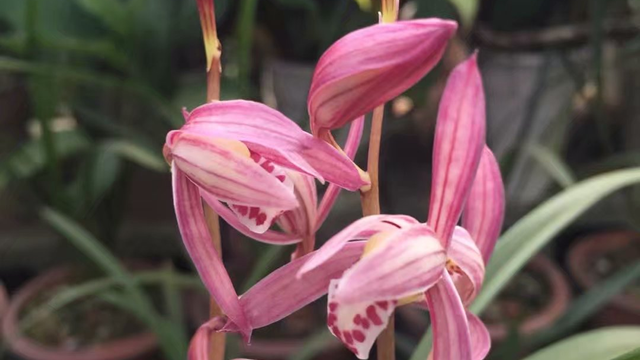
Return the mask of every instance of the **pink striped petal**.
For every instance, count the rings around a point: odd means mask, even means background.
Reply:
[[[490,335],[486,327],[482,321],[474,314],[469,311],[466,312],[469,326],[470,333],[470,337],[472,349],[472,360],[481,360],[485,358],[489,352],[491,345],[491,340]]]
[[[315,231],[319,229],[326,219],[340,192],[340,188],[333,184],[329,184],[323,196],[318,209],[317,216]],[[353,160],[355,156],[359,146],[363,131],[365,118],[362,116],[351,123],[347,139],[344,148],[344,152],[349,158]]]
[[[287,233],[305,235],[314,233],[317,207],[317,193],[315,181],[312,177],[296,172],[290,171],[288,176],[294,186],[296,196],[300,205],[296,208],[285,212],[277,221],[278,225]],[[309,249],[313,249],[312,245]]]
[[[367,239],[379,232],[390,231],[394,231],[412,225],[420,223],[411,217],[402,215],[376,215],[362,218],[348,226],[329,240],[318,250],[308,260],[300,270],[299,276],[303,276],[307,272],[312,270],[324,263],[340,252],[341,250],[349,241],[357,239]]]
[[[456,227],[454,232],[449,250],[447,254],[453,263],[448,263],[448,268],[464,305],[467,306],[473,301],[480,290],[484,279],[485,268],[482,256],[475,243],[466,230],[461,227]]]
[[[433,154],[433,165],[431,194],[428,223],[435,231],[445,247],[447,249],[455,226],[459,219],[461,212],[475,176],[485,140],[485,104],[481,78],[477,64],[477,56],[473,55],[470,59],[457,66],[450,75],[440,103],[436,131]]]
[[[396,300],[425,291],[440,279],[446,260],[446,254],[432,230],[423,224],[420,224],[391,232],[388,236],[381,238],[378,244],[350,269],[345,272],[335,292],[335,300],[341,303],[360,303],[384,300]]]
[[[231,149],[224,144],[219,144],[216,139],[187,133],[181,133],[170,146],[173,160],[176,166],[183,172],[197,185],[218,198],[220,200],[240,205],[294,209],[298,204],[293,192],[285,186],[277,179],[257,164],[250,158]]]
[[[342,303],[337,299],[335,294],[336,290],[339,285],[340,280],[333,280],[329,288],[327,324],[332,334],[342,341],[346,347],[350,350],[360,359],[367,359],[372,346],[379,335],[386,327],[390,316],[393,312],[397,304],[397,301],[387,301],[346,303]]]
[[[250,336],[251,330],[246,319],[232,283],[218,253],[215,249],[206,224],[201,200],[198,187],[189,180],[184,173],[173,164],[172,168],[173,176],[173,191],[175,212],[183,242],[205,286],[224,312],[238,327],[245,337]]]
[[[213,333],[220,330],[224,324],[224,320],[219,317],[215,317],[206,322],[205,324],[201,325],[192,338],[190,342],[187,356],[187,360],[209,360],[209,356],[211,349],[211,338]]]
[[[236,215],[239,221],[253,232],[260,234],[266,232],[280,215],[284,213],[286,209],[269,207],[248,206],[227,202],[228,206]],[[272,175],[286,187],[289,191],[294,192],[294,182],[291,180],[286,171],[277,165],[262,157],[256,153],[252,153],[251,158],[266,171]],[[298,196],[298,201],[300,200]]]
[[[241,223],[237,216],[227,207],[211,194],[201,190],[201,196],[212,209],[231,226],[243,234],[258,241],[275,245],[286,245],[298,243],[302,240],[301,236],[297,234],[287,234],[280,232],[269,230],[261,234],[256,233],[252,231],[247,227]]]
[[[473,360],[469,327],[465,310],[451,278],[448,273],[444,270],[442,278],[443,279],[425,293],[427,302],[430,310],[433,333],[433,360]]]
[[[205,104],[193,110],[186,125],[182,127],[181,131],[222,138],[239,140],[246,144],[248,148],[275,163],[289,169],[298,171],[317,178],[321,181],[327,181],[349,190],[356,190],[367,183],[361,179],[356,167],[350,159],[328,144],[312,136],[304,131],[295,123],[277,111],[259,103],[241,100],[221,101]],[[172,135],[167,137],[167,143],[171,143]]]
[[[331,280],[339,278],[346,269],[353,265],[361,256],[364,246],[364,242],[354,242],[345,246],[341,252],[327,262],[315,269],[305,274],[300,280],[296,280],[296,276],[303,264],[314,254],[312,253],[294,260],[273,272],[259,282],[248,291],[240,297],[240,302],[250,324],[251,328],[260,328],[278,321],[319,298],[327,292]],[[238,331],[238,326],[234,323],[229,323],[223,330],[230,331]]]
[[[489,148],[485,146],[482,155],[476,176],[463,213],[463,225],[469,232],[476,243],[482,254],[485,264],[488,263],[501,230],[504,217],[505,203],[504,187],[499,166],[494,156]]]
[[[447,42],[455,33],[457,26],[455,22],[437,19],[423,19],[370,26],[350,33],[333,44],[323,55],[316,66],[308,98],[308,107],[311,120],[311,128],[315,136],[328,129],[340,128],[347,123],[371,111],[377,106],[386,102],[399,95],[412,86],[434,67],[443,55]]]

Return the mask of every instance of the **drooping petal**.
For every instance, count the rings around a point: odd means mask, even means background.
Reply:
[[[409,216],[399,215],[377,215],[361,218],[345,228],[329,240],[318,250],[308,260],[301,269],[299,275],[300,276],[314,269],[330,259],[338,253],[349,241],[357,239],[367,239],[379,232],[394,231],[412,225],[418,224],[418,221]]]
[[[177,167],[196,184],[222,201],[230,202],[241,205],[290,209],[295,208],[298,204],[294,194],[277,179],[252,160],[249,156],[229,147],[228,142],[189,133],[181,133],[170,146],[173,160]]]
[[[482,155],[476,176],[463,213],[463,225],[469,232],[476,243],[482,254],[485,264],[488,263],[500,233],[504,217],[505,203],[504,187],[499,166],[494,156],[489,148],[485,146]]]
[[[364,246],[364,242],[353,242],[344,247],[342,251],[328,261],[311,271],[306,273],[299,281],[295,278],[304,263],[314,254],[312,253],[294,260],[273,272],[255,285],[240,297],[240,302],[244,310],[251,328],[258,328],[266,326],[280,320],[308,304],[316,300],[328,291],[330,281],[340,277],[345,270],[358,260],[362,253]],[[231,331],[237,331],[237,324],[229,323],[224,330]]]
[[[189,360],[209,360],[209,356],[212,344],[211,342],[212,334],[221,329],[225,322],[221,317],[216,317],[211,319],[204,324],[200,326],[190,341],[187,358]]]
[[[425,291],[440,279],[446,260],[445,252],[432,230],[422,223],[403,229],[399,229],[380,239],[378,244],[350,269],[343,275],[335,292],[335,299],[340,303],[359,303],[386,300],[397,300]]]
[[[298,243],[303,239],[297,234],[288,234],[272,230],[268,230],[261,234],[255,233],[239,221],[237,217],[229,208],[224,205],[216,198],[212,195],[204,191],[201,191],[201,196],[210,207],[231,226],[243,234],[258,241],[275,245],[286,245]]]
[[[469,327],[465,310],[451,278],[448,273],[444,270],[442,278],[437,284],[425,293],[430,312],[433,331],[433,360],[473,360]]]
[[[280,215],[284,213],[286,209],[270,207],[248,206],[227,202],[228,206],[235,214],[240,222],[252,231],[259,234],[267,231]],[[290,192],[294,193],[294,183],[286,171],[277,165],[262,157],[256,153],[252,153],[251,158],[266,171],[272,175],[286,187]],[[300,197],[296,196],[300,205]],[[299,205],[296,209],[300,207]]]
[[[198,187],[190,181],[187,177],[175,164],[172,165],[174,206],[179,227],[183,242],[205,286],[223,311],[238,327],[245,337],[250,336],[251,330],[246,319],[232,283],[219,255],[214,248],[206,223]]]
[[[356,190],[367,183],[361,179],[356,167],[350,159],[323,141],[314,137],[302,130],[299,126],[279,112],[264,105],[255,102],[240,100],[211,102],[194,109],[190,114],[188,122],[182,127],[180,131],[222,138],[239,140],[246,144],[249,149],[281,166],[304,173],[317,178],[321,181],[327,181],[349,190]],[[172,137],[168,137],[167,142],[170,143]]]
[[[316,229],[317,231],[326,219],[340,192],[340,187],[330,183],[327,188],[323,196],[317,211]],[[353,160],[356,154],[362,136],[364,125],[364,115],[351,123],[347,139],[344,147],[344,151],[347,156]]]
[[[482,148],[485,141],[485,103],[481,77],[478,69],[476,55],[457,66],[450,75],[440,103],[437,122],[433,154],[433,165],[431,194],[428,223],[433,228],[447,249],[455,226],[459,219],[466,199],[471,187],[482,152]]]
[[[323,55],[316,66],[308,98],[308,106],[312,131],[316,136],[325,130],[339,128],[369,112],[379,105],[386,102],[399,95],[417,82],[436,65],[445,50],[447,42],[455,32],[457,26],[455,22],[437,19],[423,19],[370,26],[350,33],[333,44]]]
[[[469,305],[475,298],[482,286],[485,271],[484,262],[479,250],[467,231],[461,227],[456,227],[454,232],[449,250],[447,254],[451,260],[448,264],[448,269],[450,272],[462,301],[465,306]]]
[[[491,340],[490,335],[486,327],[482,321],[474,314],[469,311],[466,312],[469,326],[470,333],[470,337],[472,349],[473,354],[472,355],[473,360],[481,360],[485,358],[489,351],[491,346]]]
[[[390,316],[393,312],[397,304],[397,301],[358,302],[354,303],[342,303],[337,300],[335,296],[336,289],[339,285],[340,280],[332,280],[329,290],[328,301],[328,309],[327,324],[332,334],[342,341],[359,359],[367,359],[369,355],[370,350],[379,334],[386,328]]]

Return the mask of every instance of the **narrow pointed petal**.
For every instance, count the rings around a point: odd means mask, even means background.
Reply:
[[[246,144],[249,149],[272,161],[277,164],[335,184],[349,190],[356,190],[365,184],[352,161],[328,144],[302,130],[299,126],[279,112],[264,105],[255,102],[239,100],[221,101],[205,104],[193,110],[186,125],[182,127],[181,131],[216,137],[239,140]]]
[[[286,212],[278,219],[277,223],[285,232],[289,233],[305,235],[314,233],[317,208],[317,193],[315,181],[312,177],[297,172],[289,171],[288,176],[294,186],[294,191],[300,205],[296,208]]]
[[[382,239],[380,243],[343,275],[335,292],[335,299],[341,303],[358,303],[385,300],[396,300],[425,291],[440,279],[446,260],[445,252],[432,230],[422,223],[403,229],[398,229]]]
[[[453,35],[457,27],[455,22],[437,19],[423,19],[370,26],[350,33],[333,44],[323,55],[316,66],[308,99],[308,106],[313,134],[317,135],[324,131],[341,127],[350,121],[364,115],[380,105],[399,95],[416,83],[435,66],[442,56],[448,41]]]
[[[238,327],[245,337],[250,336],[251,330],[246,319],[232,283],[219,255],[214,248],[205,220],[203,209],[198,187],[190,181],[182,171],[174,163],[172,167],[173,177],[173,191],[175,212],[183,242],[205,286],[223,311]]]
[[[173,159],[178,168],[188,176],[190,180],[222,201],[230,202],[241,205],[268,207],[287,209],[295,208],[298,204],[293,192],[291,191],[277,179],[257,164],[249,157],[230,149],[224,144],[220,145],[216,139],[185,133],[181,133],[170,147]]]
[[[318,250],[308,260],[300,270],[299,277],[314,269],[327,261],[340,252],[341,250],[349,241],[359,239],[367,239],[379,232],[394,231],[412,225],[418,224],[418,221],[409,216],[399,215],[376,215],[362,218],[348,226],[329,240]]]
[[[213,333],[221,329],[224,324],[224,320],[219,317],[216,317],[211,319],[204,324],[200,326],[192,338],[190,342],[187,356],[187,360],[209,360],[209,356],[211,349],[211,338]]]
[[[477,294],[481,289],[484,278],[485,269],[483,260],[479,250],[467,231],[461,227],[456,227],[452,239],[451,245],[447,254],[453,262],[448,269],[452,275],[456,287],[464,305],[467,306],[474,300]]]
[[[323,196],[318,209],[317,216],[315,231],[319,229],[326,219],[340,192],[340,188],[332,183],[328,185],[328,186]],[[347,139],[343,150],[348,157],[353,160],[357,152],[363,132],[364,124],[364,115],[351,123]]]
[[[469,232],[476,243],[482,254],[485,264],[487,264],[490,258],[501,230],[504,217],[505,203],[504,187],[498,163],[489,148],[485,146],[482,155],[476,176],[463,213],[463,225]]]
[[[469,326],[470,333],[470,337],[472,349],[472,360],[482,360],[486,357],[489,352],[491,345],[491,340],[490,335],[486,327],[482,321],[474,314],[469,311],[466,312]]]
[[[451,278],[448,273],[444,270],[442,278],[443,279],[425,293],[431,316],[431,320],[433,328],[433,360],[473,360],[469,327],[465,310]]]
[[[477,169],[485,139],[485,103],[481,77],[477,64],[476,54],[469,59],[457,66],[450,75],[441,100],[437,121],[433,155],[433,163],[431,195],[428,221],[447,249],[455,226],[459,219],[466,199],[470,190]]]
[[[271,273],[240,297],[240,301],[252,329],[266,326],[280,320],[317,299],[328,292],[330,280],[339,278],[346,269],[353,265],[360,257],[364,248],[364,242],[354,242],[345,246],[341,252],[331,259],[317,268],[305,274],[300,280],[296,280],[296,276],[303,264],[314,254],[312,253],[294,260]],[[229,323],[224,329],[230,331],[237,331],[237,324]]]
[[[302,240],[301,236],[297,234],[287,234],[271,230],[268,230],[261,234],[256,233],[244,225],[233,212],[216,198],[210,194],[204,191],[201,191],[201,196],[210,207],[231,226],[243,234],[258,241],[275,245],[286,245],[298,243]]]
[[[339,286],[340,280],[333,280],[329,288],[327,324],[332,334],[342,341],[346,347],[350,350],[360,359],[367,359],[369,355],[370,350],[379,334],[386,328],[390,316],[393,312],[397,304],[397,301],[387,301],[346,303],[342,303],[337,299],[335,294],[336,290]]]

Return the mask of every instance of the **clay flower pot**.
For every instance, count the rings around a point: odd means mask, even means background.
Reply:
[[[541,297],[542,302],[528,312],[524,310],[532,299],[530,295],[518,293],[516,299],[505,299],[505,291],[497,298],[495,310],[508,317],[514,317],[513,322],[517,324],[518,333],[522,336],[529,336],[549,327],[565,312],[570,301],[571,295],[569,284],[563,272],[554,262],[544,255],[538,254],[525,268],[525,272],[531,274],[530,280],[545,291],[546,296]],[[510,321],[505,320],[497,321],[486,318],[485,322],[493,341],[500,342],[508,336],[510,329]],[[486,317],[490,316],[490,309],[487,310]]]
[[[570,273],[582,289],[588,290],[601,281],[624,267],[640,260],[640,234],[629,231],[612,231],[610,232],[603,232],[584,237],[576,241],[575,245],[569,250],[568,260]],[[637,325],[640,321],[640,290],[633,294],[625,291],[613,298],[609,305],[604,308],[596,315],[594,320],[600,325],[611,325],[630,324]]]
[[[10,303],[2,323],[4,338],[11,352],[22,358],[29,360],[117,360],[137,359],[153,350],[158,346],[154,334],[146,332],[131,335],[96,345],[71,350],[62,346],[56,347],[42,344],[22,333],[19,323],[22,314],[32,302],[45,292],[69,282],[73,273],[73,268],[63,267],[48,271],[27,283],[15,294]]]

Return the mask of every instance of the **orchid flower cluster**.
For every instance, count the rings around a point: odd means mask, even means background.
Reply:
[[[371,348],[397,306],[420,306],[430,311],[434,333],[433,360],[484,359],[491,345],[488,333],[482,322],[466,309],[482,286],[485,267],[501,229],[504,207],[503,185],[497,162],[485,142],[485,100],[475,54],[452,71],[441,99],[435,134],[430,205],[426,223],[405,215],[371,215],[355,221],[314,251],[316,232],[326,218],[341,189],[367,192],[370,177],[353,163],[367,113],[404,92],[426,75],[439,61],[457,28],[456,22],[437,19],[396,21],[398,1],[384,1],[380,23],[352,32],[334,43],[317,62],[308,98],[311,135],[279,112],[257,102],[239,100],[210,102],[184,114],[186,124],[166,136],[165,157],[172,167],[175,211],[183,242],[204,284],[224,314],[203,325],[192,339],[188,359],[207,360],[212,332],[239,332],[248,343],[252,330],[272,324],[328,293],[327,326],[359,359],[367,359]],[[271,273],[239,297],[207,230],[203,202],[244,235],[272,245],[299,244],[290,262]],[[351,124],[344,149],[337,145],[330,132]],[[199,0],[201,15],[210,16],[214,9],[211,1]],[[318,201],[315,180],[330,182],[322,199]]]

